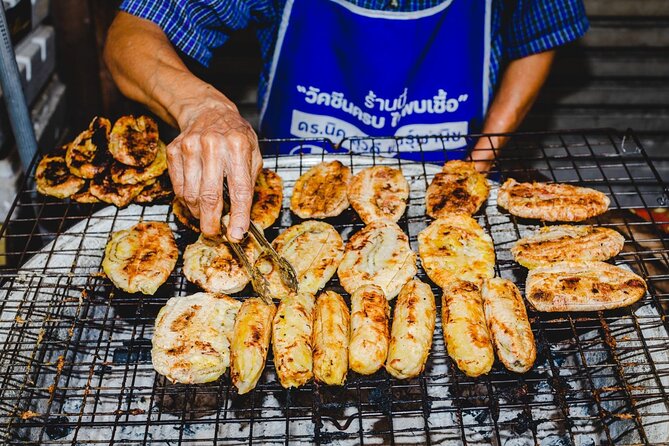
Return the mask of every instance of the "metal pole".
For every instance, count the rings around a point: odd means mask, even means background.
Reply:
[[[37,150],[37,142],[22,87],[20,75],[16,61],[13,46],[11,42],[8,26],[2,1],[0,1],[0,83],[4,99],[23,168],[26,173]]]

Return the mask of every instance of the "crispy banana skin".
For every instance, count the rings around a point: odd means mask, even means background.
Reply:
[[[87,181],[72,174],[67,166],[64,156],[66,151],[61,148],[43,157],[38,164],[35,175],[36,185],[37,191],[44,195],[47,195],[63,199],[71,196],[83,188]]]
[[[646,282],[639,276],[625,269],[602,262],[572,262],[566,261],[552,264],[548,266],[536,268],[529,271],[526,283],[526,298],[540,312],[598,311],[624,307],[633,304],[644,296],[647,290]]]
[[[186,205],[183,201],[176,197],[172,200],[172,212],[179,223],[196,233],[200,232],[199,224],[199,220],[194,217]]]
[[[485,319],[482,303],[481,289],[479,285],[474,283],[456,279],[443,288],[442,305],[442,321],[444,338],[448,353],[460,370],[468,376],[475,377],[486,374],[491,370],[494,360],[494,355],[491,337]]]
[[[162,222],[148,221],[139,223],[130,228],[114,232],[106,246],[102,266],[105,273],[115,286],[129,293],[140,292],[147,295],[153,295],[157,290],[167,279],[174,268],[178,257],[178,251],[174,237],[168,225]]]
[[[416,377],[423,371],[431,348],[433,334],[436,322],[436,307],[434,295],[429,285],[417,279],[412,279],[404,285],[395,304],[386,369],[394,378],[403,379]]]
[[[109,150],[113,158],[119,162],[128,166],[139,167],[145,167],[152,163],[157,156],[159,143],[158,127],[156,122],[151,118],[147,116],[142,116],[136,117],[128,115],[120,118],[115,122],[110,135]]]
[[[348,351],[350,324],[350,317],[349,310],[342,296],[332,291],[326,291],[320,294],[316,302],[314,317],[313,346],[313,366],[314,378],[318,381],[330,385],[344,385],[348,368]]]
[[[403,285],[417,273],[416,254],[411,250],[408,238],[396,223],[388,220],[376,220],[357,232],[349,239],[345,249],[345,253],[338,270],[338,274],[341,284],[348,293],[353,293],[360,287],[366,285],[376,285],[381,287],[388,300],[392,299],[398,295]]]
[[[517,262],[529,269],[552,264],[561,261],[604,261],[617,255],[623,248],[625,239],[623,235],[612,229],[592,226],[555,225],[542,227],[535,233],[516,242],[511,251]]]
[[[332,161],[319,164],[311,168],[299,178],[295,184],[290,203],[290,209],[298,216],[305,219],[309,218],[320,219],[337,216],[349,206],[347,195],[348,186],[351,176],[350,170],[339,161]]]
[[[443,288],[450,284],[455,278],[479,283],[486,278],[494,277],[495,254],[492,240],[471,216],[463,214],[456,214],[436,220],[425,229],[418,234],[419,252],[423,267],[428,276],[434,283]]]
[[[605,194],[593,189],[565,184],[530,183],[519,183],[513,179],[508,179],[499,189],[497,204],[514,215],[523,218],[537,219],[545,221],[556,221],[573,222],[582,221],[601,214],[607,211],[610,203],[609,199]]]
[[[196,384],[214,381],[224,374],[230,362],[230,344],[235,318],[241,303],[227,296],[207,293],[198,293],[191,295],[171,298],[158,314],[156,318],[151,352],[153,366],[156,371],[171,381],[186,384]]]
[[[275,368],[280,383],[284,388],[299,387],[307,383],[313,377],[313,360],[312,347],[314,296],[307,293],[297,293],[285,297],[280,303],[273,321],[272,343]]]
[[[518,373],[525,373],[531,369],[536,359],[536,345],[524,303],[520,292],[513,282],[500,278],[493,278],[485,281],[482,290],[483,303],[485,316],[497,356],[508,370]]]
[[[400,170],[385,166],[373,166],[362,170],[353,176],[348,187],[348,199],[351,205],[365,224],[381,219],[386,219],[397,222],[404,213],[409,195],[409,184]]]
[[[436,174],[426,191],[426,211],[429,216],[436,219],[456,213],[461,213],[472,215],[478,211],[489,195],[489,187],[485,176],[476,171],[472,162],[454,160],[446,163],[443,167],[441,172]]]
[[[231,339],[231,379],[240,394],[244,394],[254,389],[264,369],[272,332],[272,322],[277,308],[273,305],[268,305],[258,298],[249,298],[243,302],[235,320],[233,335]]]
[[[373,374],[381,368],[386,360],[388,352],[390,339],[389,328],[389,306],[382,289],[375,285],[366,285],[357,289],[351,296],[351,323],[349,353],[349,366],[351,370],[363,375]]]

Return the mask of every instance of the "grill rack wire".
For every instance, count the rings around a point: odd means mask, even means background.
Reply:
[[[537,366],[526,375],[514,375],[496,363],[489,375],[474,379],[465,376],[450,362],[443,341],[439,315],[428,366],[418,379],[394,380],[383,370],[367,378],[350,373],[345,388],[332,388],[311,383],[299,389],[285,390],[277,383],[270,351],[265,372],[255,392],[238,397],[227,376],[209,385],[193,386],[171,385],[152,371],[150,360],[150,335],[155,315],[169,296],[188,294],[197,290],[180,275],[181,259],[168,282],[153,299],[115,292],[106,278],[95,274],[76,278],[77,271],[43,268],[18,274],[20,266],[78,222],[85,221],[103,207],[41,198],[34,189],[34,161],[0,234],[6,252],[0,255],[0,287],[23,297],[0,301],[0,439],[7,445],[58,444],[464,444],[528,445],[669,444],[669,241],[654,221],[644,221],[627,211],[632,208],[651,209],[668,205],[669,190],[632,131],[598,130],[513,134],[491,171],[491,178],[558,181],[596,188],[611,197],[611,211],[590,222],[618,230],[626,236],[625,249],[616,258],[616,264],[627,265],[646,279],[650,291],[637,306],[606,312],[542,315],[527,307],[538,348]],[[278,148],[285,144],[320,146],[336,152],[340,149],[325,140],[262,140],[265,166],[274,169],[279,161]],[[496,243],[496,275],[514,278],[523,291],[525,269],[498,252],[510,249],[510,242]],[[363,225],[350,209],[343,217],[329,221],[349,236]],[[284,208],[280,219],[266,233],[271,241],[283,228],[300,220]],[[539,223],[509,216],[514,240]],[[509,231],[481,210],[476,216],[486,232]],[[409,219],[424,220],[428,217],[404,215],[398,224],[409,236],[414,250],[418,244]],[[176,233],[180,250],[194,238],[180,227]],[[104,399],[117,402],[114,411],[96,410]],[[408,207],[422,205],[423,197],[410,197]],[[86,255],[86,247],[79,246],[73,258]],[[334,276],[330,288],[344,293]],[[380,155],[369,154],[369,165],[375,165]],[[440,316],[440,292],[433,284]],[[421,268],[417,277],[431,284]],[[153,385],[137,385],[148,376]],[[422,179],[426,187],[432,177],[426,173]],[[48,256],[59,255],[53,243]],[[340,150],[342,163],[350,155]],[[120,218],[118,209],[107,218]],[[129,336],[117,341],[119,332]],[[239,296],[250,295],[247,287]],[[398,168],[406,161],[396,160]],[[639,306],[652,311],[639,312]]]

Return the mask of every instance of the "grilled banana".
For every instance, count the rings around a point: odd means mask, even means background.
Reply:
[[[534,338],[528,318],[524,302],[518,289],[513,282],[499,278],[485,280],[482,290],[483,303],[485,316],[498,358],[509,370],[518,373],[524,373],[531,369],[536,358],[536,349]]]
[[[408,238],[398,225],[388,220],[376,220],[363,228],[352,236],[347,243],[344,256],[339,266],[338,275],[341,284],[348,293],[354,293],[360,286],[373,284],[381,287],[388,300],[395,298],[403,285],[417,273],[416,254],[411,250]]]
[[[499,206],[506,209],[512,214],[519,217],[538,219],[545,221],[567,221],[571,222],[580,221],[599,215],[607,211],[610,201],[606,195],[594,189],[563,184],[531,183],[519,183],[513,179],[508,179],[499,189],[497,202]]]
[[[155,158],[151,163],[144,167],[137,167],[127,166],[117,161],[112,164],[110,171],[112,180],[116,183],[121,184],[135,184],[144,183],[163,174],[167,169],[167,157],[165,144],[159,139],[157,153]]]
[[[419,375],[423,370],[429,354],[432,343],[432,338],[436,321],[436,311],[435,298],[430,286],[417,279],[413,279],[404,285],[395,304],[386,369],[391,375],[399,379],[413,378]]]
[[[483,230],[472,217],[462,214],[456,214],[436,220],[425,229],[418,234],[419,254],[426,273],[434,283],[443,288],[456,279],[460,279],[480,283],[483,279],[493,277],[495,262],[495,254],[491,237],[487,234]]]
[[[103,173],[107,167],[110,161],[108,150],[108,144],[111,125],[109,121],[105,118],[95,117],[91,122],[88,129],[79,134],[75,140],[69,145],[65,157],[66,163],[71,173],[81,178],[91,179]]]
[[[274,360],[277,375],[283,388],[298,387],[307,383],[313,377],[313,366],[312,345],[314,296],[307,293],[297,293],[286,296],[280,303],[273,321],[272,341]]]
[[[186,384],[206,383],[218,379],[226,370],[230,361],[230,340],[236,315],[242,303],[227,296],[207,293],[197,293],[192,295],[175,297],[168,300],[166,305],[160,310],[156,318],[151,353],[153,366],[156,371],[171,381]]]
[[[482,305],[481,289],[476,283],[455,279],[443,289],[442,304],[442,322],[444,338],[448,353],[462,372],[471,377],[476,377],[489,372],[494,362],[494,352]]]
[[[351,175],[350,170],[339,161],[332,161],[319,164],[310,169],[299,178],[295,184],[290,203],[291,210],[298,216],[305,219],[310,218],[320,219],[337,216],[349,206],[347,195],[347,190]]]
[[[362,169],[352,178],[348,187],[348,199],[351,205],[365,224],[381,219],[386,219],[397,222],[404,213],[409,194],[409,186],[401,171],[387,166],[376,166]]]
[[[264,369],[272,331],[272,323],[276,310],[275,305],[268,305],[258,298],[249,298],[244,301],[236,317],[231,344],[231,381],[237,388],[239,394],[247,393],[255,387]]]
[[[128,229],[114,232],[106,246],[102,266],[107,277],[119,288],[130,293],[140,292],[147,295],[153,295],[157,290],[167,279],[174,268],[178,257],[178,250],[172,232],[166,223],[151,221],[139,223]]]
[[[542,227],[535,233],[528,237],[518,240],[511,250],[515,260],[522,265],[530,269],[541,266],[547,266],[558,261],[599,261],[606,260],[618,254],[623,248],[625,239],[621,234],[611,229],[591,226],[556,225]]]
[[[44,195],[48,195],[58,198],[66,198],[71,196],[83,188],[86,182],[85,180],[70,173],[64,157],[66,151],[62,148],[44,156],[40,161],[36,169],[35,178],[37,191]]]
[[[128,166],[139,167],[145,167],[152,163],[158,154],[159,138],[157,123],[151,118],[147,116],[133,117],[135,116],[123,116],[115,122],[110,135],[109,150],[113,158],[119,162]]]
[[[386,360],[388,352],[390,338],[388,325],[389,319],[389,308],[387,300],[381,288],[375,285],[367,285],[359,288],[351,295],[351,323],[349,353],[349,365],[350,369],[360,374],[367,375],[373,374],[381,368]]]
[[[576,311],[598,311],[623,307],[633,304],[644,296],[647,290],[647,285],[642,278],[628,270],[602,262],[574,262],[565,261],[533,269],[528,274],[526,284],[526,296],[528,300],[538,311],[551,312]]]
[[[476,213],[488,196],[489,188],[485,176],[476,171],[472,162],[454,160],[446,163],[443,167],[442,172],[436,174],[426,191],[426,213],[433,218],[441,218],[456,213],[462,213],[470,215]]]
[[[315,380],[330,385],[341,385],[345,383],[348,366],[348,351],[350,324],[349,309],[341,296],[333,291],[325,291],[317,298],[314,315],[313,348],[313,369]]]

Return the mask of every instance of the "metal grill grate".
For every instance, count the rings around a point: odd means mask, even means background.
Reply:
[[[648,281],[649,294],[633,307],[606,312],[545,315],[529,311],[539,352],[534,369],[525,375],[511,374],[497,362],[490,374],[474,380],[457,371],[446,354],[439,316],[432,349],[425,372],[418,378],[399,382],[383,371],[366,378],[352,373],[342,389],[311,384],[287,392],[277,382],[270,353],[266,370],[255,391],[239,397],[226,376],[213,384],[193,386],[172,385],[157,375],[151,367],[150,351],[154,317],[167,298],[197,291],[181,276],[180,262],[169,280],[153,298],[118,293],[98,272],[109,231],[132,225],[141,218],[174,222],[167,206],[116,208],[49,200],[38,196],[29,177],[13,206],[14,217],[4,225],[0,235],[5,247],[0,274],[0,433],[3,444],[248,444],[467,444],[528,445],[669,444],[669,241],[654,222],[643,221],[628,211],[632,208],[654,208],[668,205],[668,190],[634,135],[603,131],[513,135],[490,177],[494,179],[546,180],[572,183],[599,189],[611,198],[611,210],[591,223],[616,229],[626,236],[625,249],[613,262],[630,267]],[[417,234],[427,223],[424,213],[424,191],[439,166],[368,155],[363,157],[346,153],[276,156],[282,145],[338,151],[326,141],[263,141],[265,165],[282,175],[289,190],[299,174],[321,159],[337,157],[355,170],[378,163],[400,166],[413,186],[407,212],[399,223],[417,249]],[[538,222],[514,218],[495,207],[495,188],[488,205],[475,216],[495,241],[497,275],[514,280],[523,289],[526,271],[512,260],[509,250],[515,240],[538,227]],[[363,225],[351,209],[331,221],[346,239]],[[285,206],[280,219],[267,232],[268,240],[298,221]],[[174,226],[180,250],[195,239],[193,235]],[[343,293],[335,277],[329,287]],[[439,307],[441,291],[434,287]],[[429,281],[420,269],[419,278]]]

